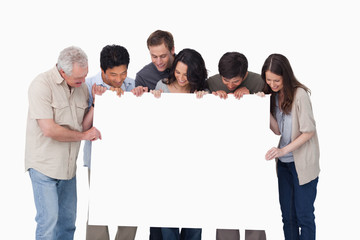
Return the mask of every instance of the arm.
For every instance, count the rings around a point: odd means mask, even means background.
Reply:
[[[278,124],[276,120],[272,114],[270,112],[270,128],[276,135],[280,135],[281,134],[279,129]]]
[[[45,136],[61,142],[72,142],[84,140],[94,140],[101,139],[101,135],[99,131],[94,127],[93,127],[88,130],[84,132],[81,132],[67,129],[55,123],[53,119],[38,119],[37,121],[39,125],[41,130]]]
[[[94,107],[92,106],[90,106],[89,110],[85,116],[82,124],[83,128],[83,131],[89,130],[92,127],[93,123]],[[90,101],[92,100],[91,104],[95,104],[95,96],[98,95],[102,95],[106,90],[106,88],[101,86],[99,86],[94,83],[92,86],[91,91],[91,95],[94,98],[90,97],[89,100]]]
[[[267,152],[265,157],[267,161],[268,160],[269,160],[283,156],[290,152],[291,152],[297,149],[314,136],[315,132],[315,131],[311,132],[305,132],[299,135],[296,139],[286,146],[281,149],[277,148],[274,147]]]

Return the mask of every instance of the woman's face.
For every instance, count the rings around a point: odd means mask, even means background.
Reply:
[[[277,75],[273,73],[268,70],[268,71],[265,72],[266,80],[266,82],[274,92],[278,92],[283,89],[283,77],[279,75]]]
[[[189,84],[188,80],[187,79],[187,72],[188,66],[182,62],[179,61],[176,66],[174,74],[176,79],[179,86],[183,87]]]

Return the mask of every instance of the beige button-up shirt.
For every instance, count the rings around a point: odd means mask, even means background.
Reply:
[[[30,85],[28,93],[29,103],[27,122],[26,138],[25,161],[25,170],[32,168],[51,178],[66,180],[74,177],[76,173],[76,162],[81,142],[61,142],[44,136],[37,122],[37,119],[54,119],[55,123],[70,130],[82,131],[82,123],[88,104],[89,94],[86,84],[82,84],[81,87],[70,89],[55,66],[50,70],[37,76]]]

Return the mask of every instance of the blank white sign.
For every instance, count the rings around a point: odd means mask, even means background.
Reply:
[[[199,227],[205,229],[228,228],[242,229],[265,229],[269,239],[279,239],[282,235],[281,217],[279,208],[276,174],[274,161],[266,161],[264,157],[267,150],[277,145],[278,139],[269,128],[269,96],[263,97],[248,94],[238,101],[231,95],[225,100],[209,94],[198,100],[194,94],[164,94],[158,99],[147,93],[140,98],[128,93],[119,98],[115,93],[107,91],[103,96],[97,96],[94,120],[94,124],[102,133],[102,140],[93,142],[89,208],[89,223],[95,225],[139,226],[138,233],[149,226],[176,227]]]

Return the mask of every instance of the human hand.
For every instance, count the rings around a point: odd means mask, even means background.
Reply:
[[[161,93],[164,91],[160,89],[161,90],[150,90],[150,94],[151,92],[156,98],[160,98],[161,97]]]
[[[213,95],[218,96],[222,99],[226,99],[228,97],[226,92],[222,90],[218,90],[220,91],[216,91],[212,92]]]
[[[242,87],[238,89],[234,92],[234,97],[237,99],[239,99],[243,97],[243,95],[248,94],[250,94],[249,90],[245,87]]]
[[[255,94],[260,97],[265,97],[265,93],[263,92],[259,92]]]
[[[284,150],[274,147],[272,148],[266,153],[265,158],[267,160],[272,160],[272,159],[280,157],[284,155],[283,151]]]
[[[204,91],[195,91],[196,97],[196,98],[200,99],[201,98],[209,92],[202,90]]]
[[[118,88],[110,87],[111,92],[112,91],[115,91],[118,96],[120,97],[122,97],[120,96],[124,94],[124,90],[120,88]]]
[[[93,100],[93,104],[95,101],[95,96],[97,95],[101,96],[107,89],[107,88],[100,85],[96,85],[95,82],[92,86],[92,92]]]
[[[134,95],[138,97],[143,96],[141,95],[145,92],[148,92],[148,87],[145,87],[139,86],[131,90],[131,91]]]
[[[93,127],[88,130],[84,132],[84,140],[88,140],[93,141],[100,139],[102,139],[100,131],[94,127]]]

